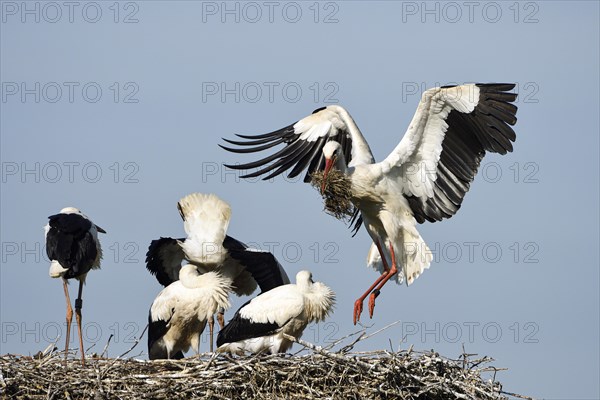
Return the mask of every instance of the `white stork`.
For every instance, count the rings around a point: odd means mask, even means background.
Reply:
[[[515,125],[517,108],[513,103],[517,95],[509,92],[515,84],[470,84],[429,89],[425,92],[402,140],[383,161],[376,163],[368,144],[349,113],[340,106],[327,106],[291,125],[270,133],[254,136],[237,135],[247,141],[226,141],[241,148],[222,147],[229,151],[240,153],[259,152],[283,143],[282,149],[258,161],[240,165],[228,165],[229,168],[245,170],[260,167],[258,171],[242,176],[247,178],[265,175],[266,180],[291,168],[288,177],[295,177],[308,167],[305,181],[310,181],[310,173],[323,170],[324,178],[334,166],[348,177],[351,183],[351,200],[356,208],[355,229],[363,222],[374,243],[369,253],[369,263],[382,271],[381,275],[355,303],[353,314],[354,324],[360,317],[363,301],[369,294],[369,313],[372,318],[376,298],[384,284],[397,273],[398,264],[402,264],[402,276],[395,279],[411,284],[429,265],[432,259],[431,253],[415,226],[425,221],[435,222],[453,216],[459,209],[486,151],[503,154],[511,151],[516,136],[510,125]]]
[[[68,355],[68,351],[73,310],[71,304],[68,288],[68,279],[76,278],[79,282],[78,296],[75,302],[75,312],[78,329],[82,365],[85,365],[85,359],[81,327],[82,289],[88,272],[92,269],[99,269],[102,256],[101,244],[96,233],[107,233],[96,225],[78,209],[71,207],[65,207],[57,214],[48,217],[50,222],[45,226],[46,252],[51,261],[49,275],[53,278],[62,278],[67,307],[66,312],[66,319],[67,325],[66,329],[65,360]]]
[[[149,316],[148,349],[149,359],[178,359],[183,358],[183,352],[189,350],[190,346],[199,354],[200,336],[205,328],[207,321],[211,321],[219,306],[225,309],[229,307],[228,293],[231,289],[231,281],[216,272],[208,272],[202,273],[196,265],[186,264],[181,269],[179,273],[179,280],[172,283],[162,290],[155,299],[150,309]]]
[[[319,282],[313,282],[311,272],[303,270],[296,275],[296,284],[289,284],[277,287],[262,293],[242,306],[228,323],[219,333],[217,339],[217,352],[227,352],[241,355],[245,352],[258,353],[265,352],[273,354],[286,352],[293,344],[284,334],[299,338],[308,324],[314,321],[317,322],[325,319],[332,309],[335,301],[335,295],[330,288]]]
[[[225,234],[232,214],[230,206],[213,194],[193,193],[182,198],[177,205],[183,219],[187,238],[177,239],[165,237],[152,241],[146,255],[146,267],[157,279],[159,283],[166,287],[179,279],[180,270],[183,261],[199,266],[202,271],[216,271],[231,280],[231,291],[239,296],[252,294],[258,285],[263,293],[274,287],[289,283],[288,276],[273,254],[248,248],[245,244]],[[212,350],[214,323],[212,318],[208,320]],[[224,325],[222,309],[218,311],[218,319],[221,329]]]

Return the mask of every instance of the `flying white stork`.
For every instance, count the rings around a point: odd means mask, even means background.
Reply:
[[[217,339],[217,352],[227,352],[241,355],[245,352],[256,353],[267,352],[273,354],[286,352],[293,344],[284,334],[299,338],[308,324],[314,321],[317,322],[325,319],[332,309],[335,301],[335,295],[330,288],[320,282],[314,283],[310,271],[299,271],[296,277],[296,284],[289,284],[277,287],[262,293],[242,306],[228,323],[219,333]]]
[[[431,253],[416,228],[417,223],[438,221],[453,216],[459,209],[486,151],[503,154],[511,151],[516,136],[510,125],[515,125],[517,108],[513,103],[517,95],[509,92],[515,84],[471,84],[433,88],[424,92],[415,114],[402,140],[383,161],[376,163],[368,144],[349,113],[342,107],[334,105],[321,108],[295,123],[274,132],[255,136],[237,135],[246,141],[225,140],[237,148],[221,147],[235,153],[248,153],[266,150],[280,144],[285,145],[282,149],[260,160],[240,165],[226,165],[230,168],[245,170],[259,167],[258,171],[242,176],[246,178],[266,175],[265,180],[291,169],[287,177],[295,177],[308,167],[305,183],[310,181],[312,172],[323,171],[324,179],[332,168],[338,168],[351,182],[351,202],[361,214],[355,221],[356,230],[363,221],[374,243],[369,252],[369,263],[382,271],[381,275],[355,303],[353,314],[354,324],[360,317],[364,299],[369,296],[369,313],[372,318],[376,298],[384,284],[398,272],[397,267],[402,264],[402,276],[396,279],[410,284],[429,266],[432,259]]]
[[[184,261],[198,266],[203,271],[216,271],[231,280],[230,290],[239,296],[252,294],[258,285],[263,293],[274,287],[286,284],[290,282],[286,273],[273,254],[248,248],[245,244],[231,237],[226,234],[231,214],[230,206],[214,194],[193,193],[182,198],[177,205],[184,222],[184,229],[189,237],[180,239],[165,237],[152,241],[146,255],[146,267],[157,279],[159,283],[166,287],[179,279],[181,266]],[[213,344],[214,321],[211,317],[208,321],[211,341],[211,352]],[[221,329],[224,325],[223,310],[220,310],[217,316]]]
[[[68,288],[68,279],[76,278],[79,282],[78,296],[75,302],[75,312],[78,329],[79,340],[82,364],[85,365],[85,358],[81,327],[82,291],[88,271],[100,268],[100,262],[102,255],[101,245],[97,235],[98,232],[106,233],[103,229],[97,226],[77,208],[65,207],[57,214],[50,216],[48,224],[45,226],[46,252],[51,261],[49,275],[53,278],[62,278],[66,304],[66,328],[65,359],[67,359],[73,310],[71,304]]]
[[[183,358],[183,353],[191,347],[199,354],[200,336],[205,328],[207,321],[211,321],[219,306],[225,309],[229,307],[228,293],[231,289],[231,280],[216,272],[199,271],[199,267],[191,264],[186,264],[179,270],[179,280],[172,283],[162,290],[155,299],[149,311],[148,351],[150,359],[178,359]]]

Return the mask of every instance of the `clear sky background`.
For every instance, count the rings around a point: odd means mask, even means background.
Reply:
[[[546,398],[599,398],[599,161],[599,2],[325,2],[267,3],[167,1],[46,3],[1,1],[1,270],[1,353],[33,354],[64,333],[65,305],[60,281],[49,279],[43,232],[48,217],[66,206],[77,206],[109,234],[101,236],[104,252],[101,271],[90,272],[84,294],[85,344],[100,353],[111,333],[110,357],[127,350],[146,325],[148,308],[161,287],[145,270],[144,256],[151,239],[184,235],[176,204],[181,197],[194,191],[215,193],[231,204],[233,212],[229,235],[263,249],[271,249],[293,278],[298,270],[307,269],[337,292],[337,307],[329,321],[307,328],[304,339],[321,345],[358,330],[351,321],[353,301],[377,278],[364,264],[371,241],[364,229],[353,239],[343,223],[322,212],[322,201],[316,190],[298,180],[245,181],[220,166],[224,162],[244,162],[256,158],[230,154],[216,147],[221,137],[268,132],[298,120],[320,106],[336,103],[348,109],[365,135],[377,160],[384,158],[400,140],[426,87],[465,82],[516,82],[519,94],[516,151],[506,156],[488,155],[459,213],[452,219],[418,228],[436,255],[430,269],[410,287],[388,284],[379,297],[373,321],[362,315],[370,333],[395,321],[400,323],[356,346],[358,350],[427,348],[455,358],[465,351],[493,357],[505,390]],[[145,339],[130,355],[145,356]],[[235,298],[235,309],[247,299]]]

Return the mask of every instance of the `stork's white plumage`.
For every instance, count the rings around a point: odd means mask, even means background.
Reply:
[[[187,258],[190,262],[208,267],[216,267],[223,263],[227,253],[223,245],[231,216],[231,209],[229,205],[214,194],[193,193],[182,198],[178,203],[178,208],[184,221],[184,228],[188,238],[180,244]]]
[[[53,278],[62,278],[67,307],[66,317],[67,327],[66,332],[65,357],[67,358],[70,335],[70,330],[73,312],[68,289],[68,279],[76,278],[79,282],[78,296],[75,302],[75,309],[78,331],[82,364],[85,364],[85,359],[81,327],[82,289],[88,272],[92,269],[99,269],[102,256],[102,251],[100,242],[98,238],[98,232],[106,233],[103,229],[97,226],[79,210],[73,207],[65,207],[57,214],[50,216],[48,224],[44,227],[45,233],[47,255],[51,261],[49,275]]]
[[[164,287],[178,279],[179,270],[183,261],[201,266],[207,270],[216,270],[233,280],[232,290],[238,295],[251,295],[259,285],[264,292],[278,285],[289,283],[289,278],[279,263],[271,253],[248,248],[245,244],[231,237],[226,234],[231,216],[230,206],[214,194],[193,193],[182,198],[178,203],[178,209],[183,220],[187,238],[177,239],[164,237],[151,242],[146,257],[146,267]],[[267,271],[261,271],[261,266],[265,267]]]
[[[230,305],[228,298],[228,293],[231,289],[231,281],[216,272],[201,273],[195,265],[187,264],[179,271],[179,280],[169,285],[160,292],[154,301],[150,309],[149,316],[148,351],[150,359],[161,359],[182,358],[184,353],[191,347],[199,353],[200,337],[208,321],[212,320],[219,307],[227,309]]]
[[[517,94],[507,92],[514,88],[514,84],[468,84],[430,89],[425,92],[402,140],[383,161],[376,164],[368,144],[349,113],[341,106],[329,106],[317,110],[311,115],[283,129],[266,134],[253,136],[237,135],[247,141],[225,140],[239,148],[222,147],[231,152],[248,153],[265,150],[279,144],[286,145],[281,150],[258,161],[239,165],[228,165],[229,168],[245,170],[259,167],[258,171],[242,176],[247,178],[265,175],[266,180],[291,168],[288,177],[294,177],[307,168],[306,183],[314,171],[323,171],[324,181],[331,168],[337,168],[350,179],[351,199],[360,215],[356,220],[356,229],[363,223],[374,242],[369,253],[369,264],[383,273],[355,303],[353,315],[354,323],[360,318],[363,300],[370,294],[369,311],[372,318],[376,298],[386,281],[397,274],[397,267],[402,264],[402,276],[396,279],[410,284],[431,264],[431,253],[415,226],[427,220],[433,222],[449,218],[458,211],[486,151],[504,154],[512,150],[512,143],[516,137],[510,125],[515,125],[517,108],[513,103]]]
[[[146,258],[147,268],[163,286],[167,286],[178,280],[183,261],[196,265],[203,271],[215,271],[231,281],[230,290],[238,295],[251,295],[259,285],[263,293],[274,287],[289,283],[289,278],[272,253],[250,249],[243,243],[226,234],[231,216],[230,206],[214,194],[193,193],[182,198],[178,203],[179,212],[184,221],[184,228],[188,237],[184,239],[161,238],[150,243]],[[212,352],[213,318],[208,320],[210,332]],[[218,318],[220,326],[224,326],[223,313],[219,311]]]
[[[324,320],[332,309],[335,301],[335,295],[330,288],[320,282],[314,283],[310,271],[300,271],[296,276],[296,284],[289,284],[277,287],[261,294],[244,305],[238,310],[232,319],[219,333],[217,340],[218,352],[227,352],[236,354],[265,352],[273,354],[285,352],[292,346],[293,342],[286,338],[284,334],[299,338],[309,323]]]

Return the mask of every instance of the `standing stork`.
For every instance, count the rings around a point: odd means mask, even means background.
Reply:
[[[242,176],[248,178],[266,175],[265,180],[292,168],[287,177],[295,177],[308,167],[305,183],[310,181],[312,172],[323,171],[323,184],[321,191],[325,190],[327,174],[335,167],[350,181],[351,200],[361,216],[356,219],[356,230],[362,222],[373,240],[368,262],[383,272],[354,305],[353,318],[355,324],[360,318],[364,299],[369,296],[369,313],[372,318],[376,298],[387,281],[398,273],[398,264],[402,264],[402,279],[409,285],[431,264],[431,252],[417,230],[416,223],[433,222],[452,217],[459,209],[486,151],[503,154],[512,151],[516,135],[510,126],[515,124],[517,108],[513,103],[517,95],[509,92],[516,85],[493,83],[438,87],[424,92],[415,114],[402,140],[383,161],[376,163],[368,144],[349,113],[344,108],[335,105],[321,108],[295,123],[274,132],[253,136],[237,135],[246,141],[224,140],[239,147],[233,148],[220,146],[227,150],[238,153],[259,152],[283,143],[282,149],[260,160],[240,165],[226,165],[230,168],[245,170],[259,167],[258,171]]]
[[[292,346],[293,342],[286,338],[285,334],[299,338],[308,324],[313,321],[317,322],[325,319],[332,309],[335,301],[335,295],[330,288],[320,282],[314,283],[310,271],[302,270],[296,276],[296,284],[283,285],[262,293],[242,306],[224,328],[219,332],[217,340],[217,352],[227,352],[241,355],[245,352],[258,353],[265,352],[273,354],[285,352]]]
[[[230,290],[239,296],[252,294],[259,285],[261,293],[290,282],[286,273],[273,254],[249,248],[243,243],[226,234],[231,215],[230,206],[214,194],[193,193],[182,198],[178,203],[178,209],[183,220],[187,238],[175,239],[166,236],[152,241],[146,255],[146,267],[156,278],[160,284],[166,287],[179,279],[182,262],[190,263],[198,266],[203,271],[216,271],[231,280]],[[211,340],[211,352],[213,349],[214,322],[211,317],[208,321]],[[222,329],[224,325],[223,310],[218,310],[217,319]]]
[[[107,233],[96,225],[78,209],[71,207],[65,207],[57,214],[49,216],[49,221],[45,228],[46,249],[48,257],[51,261],[49,275],[53,278],[62,278],[67,307],[66,314],[66,328],[65,361],[68,354],[71,322],[73,313],[68,288],[68,279],[76,278],[79,282],[78,296],[75,302],[75,312],[78,329],[79,340],[82,364],[85,365],[85,359],[81,327],[82,289],[88,272],[92,269],[99,269],[102,252],[97,233]]]
[[[172,283],[162,290],[155,299],[150,309],[149,316],[148,349],[149,359],[183,359],[183,353],[191,347],[199,354],[200,337],[205,328],[207,321],[211,321],[218,308],[229,308],[228,293],[231,289],[231,280],[216,272],[210,272],[200,271],[198,267],[192,264],[186,264],[179,270],[179,280]]]

